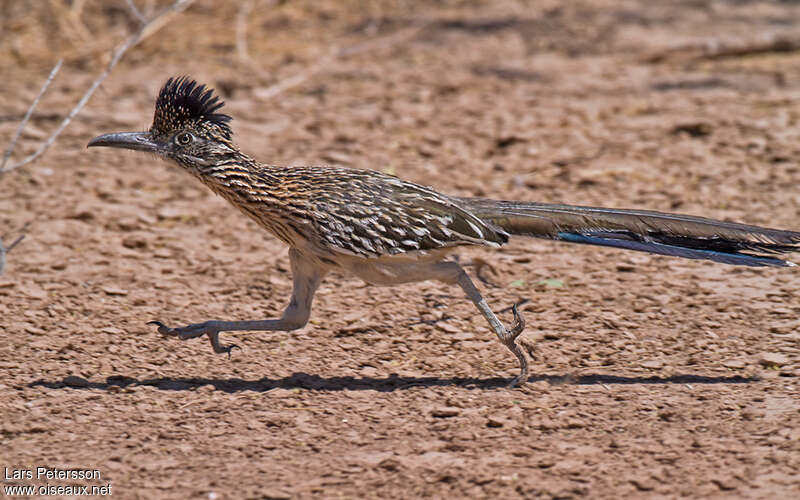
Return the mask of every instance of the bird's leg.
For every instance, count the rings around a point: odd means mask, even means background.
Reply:
[[[521,334],[525,326],[525,321],[519,313],[516,305],[512,306],[515,322],[511,329],[506,329],[485,301],[477,288],[461,266],[454,262],[440,262],[435,265],[435,274],[434,278],[447,283],[457,283],[486,319],[501,342],[517,357],[520,367],[520,374],[509,383],[509,387],[525,384],[528,378],[528,360],[521,348],[516,342],[517,337]]]
[[[305,257],[292,248],[289,253],[291,268],[293,276],[293,290],[290,302],[279,319],[254,320],[246,321],[229,321],[213,320],[181,327],[171,328],[158,321],[152,321],[148,323],[156,325],[160,334],[184,340],[207,335],[215,353],[230,353],[237,345],[222,345],[219,341],[219,333],[225,331],[289,331],[301,328],[307,324],[310,314],[314,295],[328,269]]]

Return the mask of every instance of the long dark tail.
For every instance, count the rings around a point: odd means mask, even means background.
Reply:
[[[570,242],[613,247],[679,257],[710,260],[717,262],[736,265],[782,267],[794,264],[771,255],[790,252],[800,252],[800,232],[785,231],[685,215],[669,214],[652,211],[612,209],[564,205],[466,198],[459,198],[460,202],[471,212],[480,218],[493,223],[511,234],[545,238]]]

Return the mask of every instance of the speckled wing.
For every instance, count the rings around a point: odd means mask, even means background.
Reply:
[[[331,175],[346,184],[334,189],[320,190],[319,196],[313,201],[314,211],[313,224],[324,244],[330,248],[346,253],[369,257],[415,252],[422,252],[466,244],[498,246],[508,241],[509,235],[502,229],[473,215],[454,200],[423,186],[403,181],[395,177],[370,171],[342,169]]]

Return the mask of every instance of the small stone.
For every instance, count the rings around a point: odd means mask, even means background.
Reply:
[[[40,328],[30,325],[24,328],[25,332],[35,335],[44,335],[48,332]]]
[[[639,490],[642,491],[651,491],[656,488],[654,482],[648,479],[635,478],[630,480],[631,484]]]
[[[34,299],[48,299],[48,293],[40,287],[33,284],[27,285],[21,285],[19,288],[20,293]]]
[[[457,341],[467,341],[474,340],[477,338],[473,332],[460,332],[450,336],[450,340],[454,342]]]
[[[291,500],[292,495],[286,492],[279,490],[269,489],[259,491],[259,497],[270,500]]]
[[[378,464],[378,468],[384,469],[390,471],[395,471],[401,468],[401,463],[397,460],[393,458],[387,458],[383,460]]]
[[[800,429],[794,428],[785,428],[778,432],[788,440],[792,442],[796,442],[800,441]]]
[[[778,367],[786,365],[790,363],[790,362],[787,356],[777,353],[764,353],[759,356],[759,362],[762,366],[769,367]]]
[[[800,321],[790,321],[784,323],[774,324],[770,326],[770,332],[776,334],[784,335],[793,333],[800,329]]]
[[[92,221],[95,217],[94,212],[89,209],[79,209],[73,212],[68,218],[84,221]]]
[[[117,220],[117,224],[120,230],[125,231],[131,231],[135,230],[139,228],[138,219],[131,217],[127,217]]]
[[[168,259],[173,257],[172,251],[168,249],[164,248],[158,248],[160,249],[156,249],[153,253],[154,257]]]
[[[440,407],[432,410],[431,413],[432,416],[438,418],[447,418],[457,416],[460,414],[461,410],[455,407]]]
[[[684,123],[675,125],[670,132],[675,135],[686,134],[694,138],[708,136],[713,130],[710,124],[702,122],[693,122],[689,123]]]
[[[148,215],[144,214],[138,214],[137,217],[138,220],[146,224],[151,225],[155,224],[158,221],[152,217]]]
[[[436,323],[436,328],[446,333],[454,335],[463,333],[461,329],[445,321],[441,321]]]
[[[182,219],[189,218],[187,213],[179,208],[171,207],[165,207],[160,209],[157,213],[158,218],[162,220],[178,220]]]
[[[545,333],[539,330],[535,331],[529,332],[523,332],[518,338],[518,342],[522,344],[529,344],[536,345],[536,343],[543,341],[545,338]]]
[[[584,422],[579,419],[575,418],[568,418],[564,424],[564,427],[570,429],[577,429],[585,427],[585,426]]]
[[[335,337],[342,337],[353,336],[358,334],[367,332],[373,329],[373,325],[363,322],[358,322],[353,324],[345,326],[340,328],[335,331]]]
[[[127,248],[132,249],[142,249],[147,247],[149,242],[141,236],[135,235],[130,235],[125,237],[122,241],[122,245]]]
[[[663,367],[664,365],[663,361],[659,360],[649,360],[641,363],[640,365],[645,368],[652,369],[659,369]]]
[[[711,482],[715,484],[720,490],[727,491],[735,490],[736,486],[735,479],[731,478],[722,478],[719,477],[711,479]]]
[[[115,296],[124,296],[130,293],[126,290],[114,287],[104,287],[103,286],[102,291],[108,295]]]
[[[739,360],[728,360],[723,363],[723,364],[726,368],[735,369],[740,369],[744,368],[746,365],[745,361]]]
[[[576,473],[583,468],[583,461],[579,459],[571,459],[567,458],[559,461],[555,464],[555,468],[561,472],[572,473]]]
[[[505,423],[504,421],[498,418],[494,417],[489,417],[486,422],[487,427],[498,428],[502,427],[506,424]]]
[[[541,430],[554,430],[560,428],[560,424],[548,418],[544,417],[539,420],[535,420],[531,422],[532,427]]]

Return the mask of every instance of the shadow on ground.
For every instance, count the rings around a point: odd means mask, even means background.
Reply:
[[[51,389],[97,389],[111,391],[133,386],[152,386],[165,391],[190,391],[211,384],[216,390],[232,393],[244,391],[265,392],[278,388],[329,391],[346,391],[369,390],[389,392],[417,387],[440,387],[455,386],[471,389],[493,389],[505,387],[510,380],[498,377],[481,379],[477,378],[402,377],[395,374],[382,378],[344,376],[340,377],[324,377],[302,373],[297,373],[280,379],[263,378],[258,380],[193,378],[173,378],[169,377],[146,379],[139,379],[123,376],[110,376],[103,382],[93,382],[77,376],[69,376],[59,380],[37,380],[28,387],[45,387]],[[760,379],[737,376],[715,377],[682,374],[668,377],[629,377],[609,375],[590,375],[581,376],[559,375],[542,375],[530,377],[529,383],[544,381],[554,385],[568,384],[581,385],[647,384],[742,384],[755,382]]]

